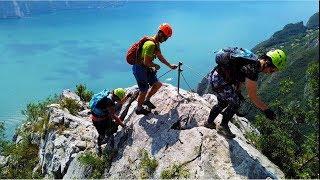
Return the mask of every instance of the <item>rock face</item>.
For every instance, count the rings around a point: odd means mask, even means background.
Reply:
[[[63,177],[63,179],[85,179],[89,178],[92,172],[92,167],[85,165],[80,162],[79,162],[78,158],[82,155],[82,153],[78,153],[75,158],[74,158],[70,164],[69,168],[68,166],[68,171],[66,173]]]
[[[251,145],[247,141],[243,135],[242,131],[230,122],[231,131],[238,135],[235,139],[229,140],[219,134],[214,130],[202,127],[208,116],[210,111],[210,107],[216,102],[216,98],[212,95],[205,95],[206,99],[195,93],[188,92],[180,89],[180,95],[177,94],[177,88],[171,85],[165,84],[155,96],[150,100],[158,107],[154,110],[158,112],[147,116],[137,115],[134,112],[137,102],[133,102],[125,119],[126,125],[129,127],[125,130],[120,128],[115,135],[116,148],[118,149],[118,153],[111,164],[111,166],[105,173],[105,178],[119,179],[136,178],[140,178],[141,166],[140,151],[146,151],[158,162],[158,166],[150,178],[160,178],[163,171],[174,164],[183,166],[189,173],[189,178],[252,178],[256,179],[273,178],[284,178],[283,172]],[[97,133],[90,120],[83,112],[80,112],[81,116],[72,116],[67,112],[62,110],[56,105],[51,105],[49,123],[50,127],[40,145],[40,155],[42,171],[49,177],[60,178],[88,178],[92,168],[81,164],[77,159],[83,151],[95,151],[96,145]],[[217,123],[221,120],[221,116],[218,116]],[[76,101],[77,97],[70,96],[70,91],[68,97],[73,97]]]
[[[79,152],[86,150],[94,150],[96,141],[98,135],[89,117],[82,117],[82,118],[74,116],[65,111],[61,110],[58,105],[52,104],[49,109],[49,121],[47,129],[45,136],[41,141],[39,154],[40,158],[40,162],[41,168],[43,173],[56,178],[62,178],[66,173],[68,169],[70,164]],[[64,91],[62,96],[68,98],[73,98],[78,101],[79,97],[73,93],[74,94],[70,95],[71,92]]]
[[[237,136],[234,140],[229,140],[219,135],[216,131],[202,127],[209,114],[211,105],[203,98],[199,95],[181,90],[181,96],[178,96],[176,88],[170,85],[167,85],[160,90],[161,91],[150,100],[157,105],[158,115],[143,116],[132,113],[133,109],[135,105],[133,103],[132,108],[127,117],[127,123],[132,129],[127,139],[118,144],[119,148],[118,155],[112,164],[109,173],[106,174],[106,178],[126,179],[129,178],[139,178],[140,164],[141,160],[138,153],[143,149],[148,152],[158,161],[159,165],[152,178],[161,178],[161,172],[173,164],[183,164],[190,174],[190,178],[256,178],[284,178],[284,175],[278,167],[271,162],[247,142],[239,129],[234,125],[230,123],[231,129]],[[216,120],[221,122],[221,115]],[[121,135],[116,138],[121,139]]]

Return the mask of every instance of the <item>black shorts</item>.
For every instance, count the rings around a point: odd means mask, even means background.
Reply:
[[[109,119],[104,119],[106,120],[97,121],[93,121],[93,124],[97,130],[99,135],[103,136],[106,135],[110,136],[111,135],[117,132],[118,128],[118,124],[116,124],[113,120]]]

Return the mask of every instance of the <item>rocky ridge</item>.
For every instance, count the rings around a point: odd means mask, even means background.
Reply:
[[[283,172],[250,144],[243,135],[244,132],[253,130],[247,120],[234,116],[236,126],[230,122],[231,129],[237,136],[234,140],[229,140],[217,134],[216,130],[208,129],[202,126],[210,113],[210,108],[216,101],[216,97],[212,95],[206,95],[202,97],[197,94],[181,90],[179,96],[175,86],[165,84],[151,100],[157,107],[158,115],[152,114],[145,116],[134,114],[135,102],[133,102],[125,119],[126,124],[129,128],[125,130],[120,128],[115,135],[117,154],[113,159],[109,167],[105,170],[104,177],[115,179],[140,178],[141,172],[141,151],[145,151],[157,161],[158,165],[154,172],[148,177],[158,179],[164,171],[174,164],[185,169],[188,173],[188,178],[247,178],[251,179],[278,178],[284,178]],[[47,177],[62,178],[90,178],[90,165],[81,164],[78,159],[86,151],[96,152],[96,140],[98,135],[89,117],[86,103],[82,103],[82,111],[75,116],[70,114],[67,109],[63,109],[57,104],[51,104],[49,110],[49,121],[47,129],[39,142],[39,152],[40,162],[38,166]],[[70,91],[64,91],[62,96],[74,99],[79,102],[79,97]],[[221,119],[220,116],[216,119],[218,124]],[[133,86],[129,91],[135,90]]]

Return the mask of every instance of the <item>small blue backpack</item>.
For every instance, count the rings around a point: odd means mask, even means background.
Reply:
[[[106,89],[104,89],[104,90],[96,94],[94,94],[89,103],[89,106],[92,112],[96,115],[101,116],[105,116],[106,114],[106,112],[101,110],[100,109],[96,107],[99,101],[105,97],[109,96],[110,95],[110,91]]]

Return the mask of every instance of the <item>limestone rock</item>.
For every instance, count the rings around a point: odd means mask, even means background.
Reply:
[[[55,178],[62,178],[67,171],[71,162],[78,153],[87,149],[91,149],[95,148],[95,143],[98,134],[93,126],[91,121],[78,117],[72,115],[60,109],[53,107],[49,109],[50,115],[49,120],[49,124],[51,124],[52,128],[41,143],[40,154],[40,162],[42,166],[42,171],[46,174],[52,175]]]
[[[82,155],[82,153],[78,153],[80,154],[77,154],[72,162],[71,162],[69,167],[66,173],[63,177],[63,179],[88,179],[90,176],[92,172],[92,167],[88,165],[85,165],[80,162],[78,158]]]
[[[230,140],[218,134],[216,130],[208,129],[203,126],[207,119],[211,108],[216,102],[216,97],[209,95],[202,97],[195,93],[188,92],[184,90],[180,89],[180,96],[177,92],[177,88],[171,85],[165,84],[154,97],[150,100],[158,107],[154,110],[158,113],[153,113],[146,116],[140,115],[136,115],[134,111],[137,105],[136,100],[132,103],[124,120],[127,126],[125,130],[120,127],[115,136],[115,147],[119,151],[111,164],[110,169],[106,169],[105,178],[118,179],[140,178],[141,166],[140,167],[141,160],[140,151],[145,150],[158,162],[158,166],[153,174],[149,178],[161,179],[161,173],[166,169],[175,164],[183,166],[189,173],[189,178],[242,178],[254,179],[275,178],[284,178],[283,172],[250,144],[248,144],[246,139],[243,135],[244,129],[250,127],[249,122],[240,118],[243,127],[237,128],[234,124],[230,123],[231,131],[237,135],[236,139]],[[89,178],[90,167],[84,166],[79,163],[77,159],[83,151],[93,151],[96,147],[97,133],[88,116],[74,116],[56,107],[50,107],[50,111],[49,122],[53,127],[45,136],[40,145],[40,162],[42,170],[46,175],[46,177],[63,178]],[[218,125],[222,118],[220,114],[215,121]],[[127,104],[123,104],[122,111],[125,109]],[[128,88],[133,91],[136,88]]]
[[[268,178],[284,178],[283,172],[252,146],[246,143],[246,140],[241,131],[234,125],[230,123],[231,129],[237,136],[234,140],[229,140],[221,136],[214,130],[201,127],[208,117],[211,105],[203,98],[195,93],[191,93],[181,90],[181,96],[177,94],[176,88],[170,85],[166,85],[150,100],[157,106],[156,110],[160,115],[154,115],[144,116],[129,112],[127,125],[131,127],[132,131],[128,132],[127,136],[119,132],[117,137],[119,152],[117,157],[112,164],[109,173],[106,174],[106,178],[116,179],[139,178],[140,166],[139,152],[143,149],[148,152],[158,161],[159,165],[152,178],[160,178],[162,171],[170,166],[174,163],[179,164],[183,164],[190,174],[190,178],[253,178],[257,179]],[[222,119],[218,116],[218,121]]]

